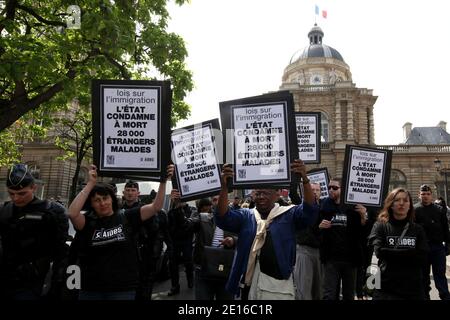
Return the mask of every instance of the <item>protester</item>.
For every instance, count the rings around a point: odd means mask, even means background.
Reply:
[[[229,270],[224,270],[223,274],[219,276],[208,272],[214,266],[210,265],[215,262],[214,258],[221,258],[215,254],[220,252],[216,248],[222,248],[219,250],[227,250],[230,257],[233,256],[235,244],[237,239],[234,235],[221,229],[215,225],[212,213],[212,201],[208,198],[204,198],[197,201],[197,211],[192,214],[190,218],[185,220],[185,225],[195,233],[195,244],[193,254],[193,259],[195,267],[195,278],[194,283],[196,300],[232,300],[233,295],[225,290],[226,281],[229,275]],[[178,190],[173,189],[172,191],[174,198],[178,198],[179,194]]]
[[[171,191],[172,209],[168,211],[169,232],[172,240],[172,249],[169,256],[169,267],[172,285],[168,293],[168,296],[176,295],[180,293],[179,270],[179,264],[184,263],[188,289],[193,288],[194,282],[194,270],[192,258],[193,246],[193,232],[185,227],[184,223],[186,218],[189,218],[196,210],[196,208],[191,207],[186,203],[181,201],[174,196],[174,192]]]
[[[130,300],[135,299],[136,291],[138,284],[138,266],[137,251],[135,239],[144,221],[152,217],[162,208],[164,199],[166,184],[165,180],[160,183],[157,195],[153,203],[123,211],[119,209],[116,195],[109,185],[97,183],[97,168],[92,164],[88,183],[72,202],[69,208],[69,217],[77,232],[78,237],[83,245],[80,248],[81,287],[79,300]],[[173,175],[173,164],[167,167],[168,180]],[[84,214],[80,212],[86,202],[88,206],[88,213]]]
[[[369,237],[369,242],[374,248],[375,253],[378,259],[378,264],[381,275],[381,281],[373,281],[372,285],[378,285],[373,296],[373,300],[402,300],[406,299],[421,300],[425,298],[422,279],[423,275],[422,267],[426,259],[428,248],[426,237],[422,226],[414,222],[415,216],[412,199],[410,193],[406,190],[402,188],[397,188],[390,192],[386,198],[382,211],[381,211]]]
[[[320,222],[319,227],[321,235],[320,254],[321,260],[324,265],[323,294],[322,300],[338,300],[341,287],[342,289],[342,298],[345,300],[353,300],[355,293],[356,272],[358,267],[362,265],[362,248],[360,240],[362,229],[367,220],[367,209],[359,203],[352,208],[346,208],[341,205],[340,200],[341,187],[340,181],[336,179],[331,179],[328,186],[329,192],[329,196],[322,201],[320,211]]]
[[[227,180],[233,176],[233,169],[228,165],[224,165],[222,169],[221,180],[222,187],[219,200],[218,208],[215,213],[215,219],[217,226],[226,231],[232,232],[238,235],[237,250],[228,282],[226,286],[227,290],[233,294],[238,294],[241,281],[250,289],[248,299],[294,299],[295,293],[292,273],[295,262],[295,231],[305,228],[317,219],[318,208],[314,201],[314,197],[306,173],[305,166],[301,160],[295,160],[290,169],[302,178],[305,192],[305,199],[302,205],[281,207],[275,202],[279,197],[278,189],[255,189],[255,196],[256,208],[249,209],[230,210],[228,206],[228,191]]]
[[[296,261],[294,272],[294,279],[296,287],[296,300],[320,300],[322,296],[322,288],[323,268],[320,259],[320,253],[319,249],[320,245],[320,241],[318,223],[315,223],[307,228],[297,232]],[[320,185],[316,183],[311,183],[311,189],[314,194],[316,204],[319,205],[320,199]]]
[[[37,188],[35,181],[25,164],[16,164],[8,171],[6,185],[11,201],[6,203],[0,210],[0,298],[4,299],[27,300],[35,300],[44,298],[59,299],[65,282],[68,250],[66,243],[68,236],[68,221],[65,208],[57,203],[39,199],[34,194]],[[46,290],[46,276],[51,267],[52,273],[50,289]]]

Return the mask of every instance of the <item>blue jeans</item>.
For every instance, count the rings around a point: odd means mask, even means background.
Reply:
[[[80,291],[79,296],[79,300],[135,300],[136,293],[135,289],[131,291],[123,291],[107,292],[85,291]]]

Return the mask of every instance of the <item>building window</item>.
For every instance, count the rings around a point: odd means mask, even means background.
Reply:
[[[397,188],[402,188],[406,189],[407,185],[406,182],[406,177],[401,171],[393,169],[394,170],[391,170],[390,178],[389,191],[391,191]]]
[[[328,118],[325,113],[321,112],[321,142],[329,142],[329,123]]]

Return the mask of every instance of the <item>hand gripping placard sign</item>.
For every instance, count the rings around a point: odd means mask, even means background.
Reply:
[[[348,205],[361,204],[367,207],[373,207],[378,208],[382,207],[385,196],[388,190],[392,156],[392,151],[374,148],[346,145],[342,186],[344,192],[341,192],[341,203]]]
[[[306,164],[320,163],[321,148],[320,141],[320,135],[321,137],[320,128],[321,116],[319,112],[296,112],[295,115],[297,135],[298,146],[299,152],[299,158]]]
[[[293,181],[295,176],[290,173],[290,164],[298,154],[298,148],[295,130],[295,123],[293,111],[293,98],[289,92],[276,92],[276,93],[230,101],[220,103],[222,126],[224,134],[226,162],[232,164],[234,169],[234,175],[231,187],[242,189],[254,188],[256,183],[262,187],[288,187]]]
[[[94,159],[99,169],[100,174],[108,176],[146,176],[161,177],[165,171],[169,158],[171,98],[171,90],[169,81],[121,80],[92,80],[92,102],[94,145]]]
[[[183,128],[175,129],[172,133],[171,137],[172,153],[172,160],[175,165],[175,174],[174,187],[179,190],[182,202],[206,197],[219,193],[221,188],[220,175],[220,166],[218,162],[218,157],[216,145],[216,138],[222,139],[218,118]]]

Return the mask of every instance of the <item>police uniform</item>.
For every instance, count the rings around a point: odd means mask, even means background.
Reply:
[[[0,236],[1,240],[0,265],[0,293],[3,298],[24,299],[29,300],[38,299],[46,295],[57,299],[65,282],[68,247],[65,242],[68,238],[68,221],[64,206],[34,197],[26,206],[17,207],[13,202],[7,202],[0,210]],[[29,172],[14,168],[8,173],[7,187],[13,190],[20,190],[35,183]],[[52,272],[50,289],[45,281],[52,262]]]

